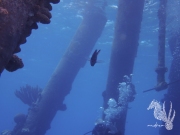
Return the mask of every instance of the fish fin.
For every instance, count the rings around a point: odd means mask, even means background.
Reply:
[[[97,60],[96,63],[104,63],[104,61],[102,60]]]
[[[97,53],[98,55],[101,50],[98,50]]]

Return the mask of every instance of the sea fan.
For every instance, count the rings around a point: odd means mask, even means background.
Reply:
[[[16,90],[15,93],[16,97],[17,97],[24,103],[30,106],[33,104],[31,103],[35,103],[40,95],[40,94],[42,91],[42,89],[37,86],[36,87],[32,87],[29,85],[27,85],[23,87],[20,87],[20,90]]]

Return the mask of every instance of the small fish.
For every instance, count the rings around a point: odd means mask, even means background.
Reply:
[[[96,49],[92,55],[90,61],[91,66],[94,66],[97,62],[97,56],[99,53],[101,51]]]

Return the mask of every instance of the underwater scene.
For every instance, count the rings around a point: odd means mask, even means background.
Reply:
[[[0,0],[0,100],[0,134],[3,135],[180,135],[180,24],[180,0],[22,0]]]

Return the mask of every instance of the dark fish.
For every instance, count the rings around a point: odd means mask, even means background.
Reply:
[[[101,51],[96,49],[91,57],[90,62],[91,66],[94,66],[97,62],[97,56],[99,53]]]

